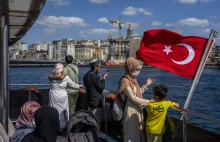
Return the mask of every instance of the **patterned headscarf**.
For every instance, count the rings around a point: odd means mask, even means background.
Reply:
[[[64,67],[63,68],[63,64],[59,63],[58,62],[55,66],[55,68],[52,72],[52,74],[57,75],[58,75],[62,72]]]
[[[34,126],[33,122],[35,111],[41,107],[39,103],[38,105],[38,103],[33,101],[30,101],[26,103],[22,106],[20,114],[18,119],[16,123],[16,126],[19,126],[25,124],[30,126]]]

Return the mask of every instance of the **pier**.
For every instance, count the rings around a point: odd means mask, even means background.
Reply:
[[[58,61],[52,60],[54,61],[48,60],[9,60],[9,66],[12,67],[52,67],[50,66],[54,67],[56,63],[60,63],[64,64],[66,62]]]

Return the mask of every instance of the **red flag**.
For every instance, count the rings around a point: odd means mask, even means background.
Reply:
[[[186,78],[193,79],[200,61],[207,42],[208,40],[204,38],[193,36],[183,36],[174,32],[167,30],[163,29],[160,29],[156,30],[149,30],[145,32],[143,38],[141,42],[140,49],[136,52],[137,58],[141,60],[147,64],[164,70]]]

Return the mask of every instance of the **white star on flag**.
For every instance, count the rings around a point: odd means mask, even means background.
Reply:
[[[167,56],[169,53],[169,52],[173,52],[170,48],[172,47],[170,46],[166,46],[165,44],[165,49],[162,51],[166,52]]]

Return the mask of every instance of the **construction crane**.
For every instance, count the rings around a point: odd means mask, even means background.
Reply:
[[[118,24],[119,30],[119,49],[118,54],[119,52],[118,56],[119,54],[119,59],[121,59],[121,45],[122,33],[122,29],[124,26],[128,26],[128,29],[132,30],[132,26],[139,27],[145,27],[147,26],[136,23],[128,22],[125,23],[121,21],[122,17],[120,15],[119,17],[119,21],[115,20],[109,20],[109,22],[113,25],[114,24]]]
[[[128,26],[131,30],[132,26],[139,27],[148,27],[146,25],[142,25],[137,23],[128,22],[124,23],[121,21],[122,17],[120,15],[119,17],[119,21],[113,20],[109,20],[109,21],[112,25],[117,24],[118,24],[119,28],[119,39],[122,38],[122,29],[124,26]]]

